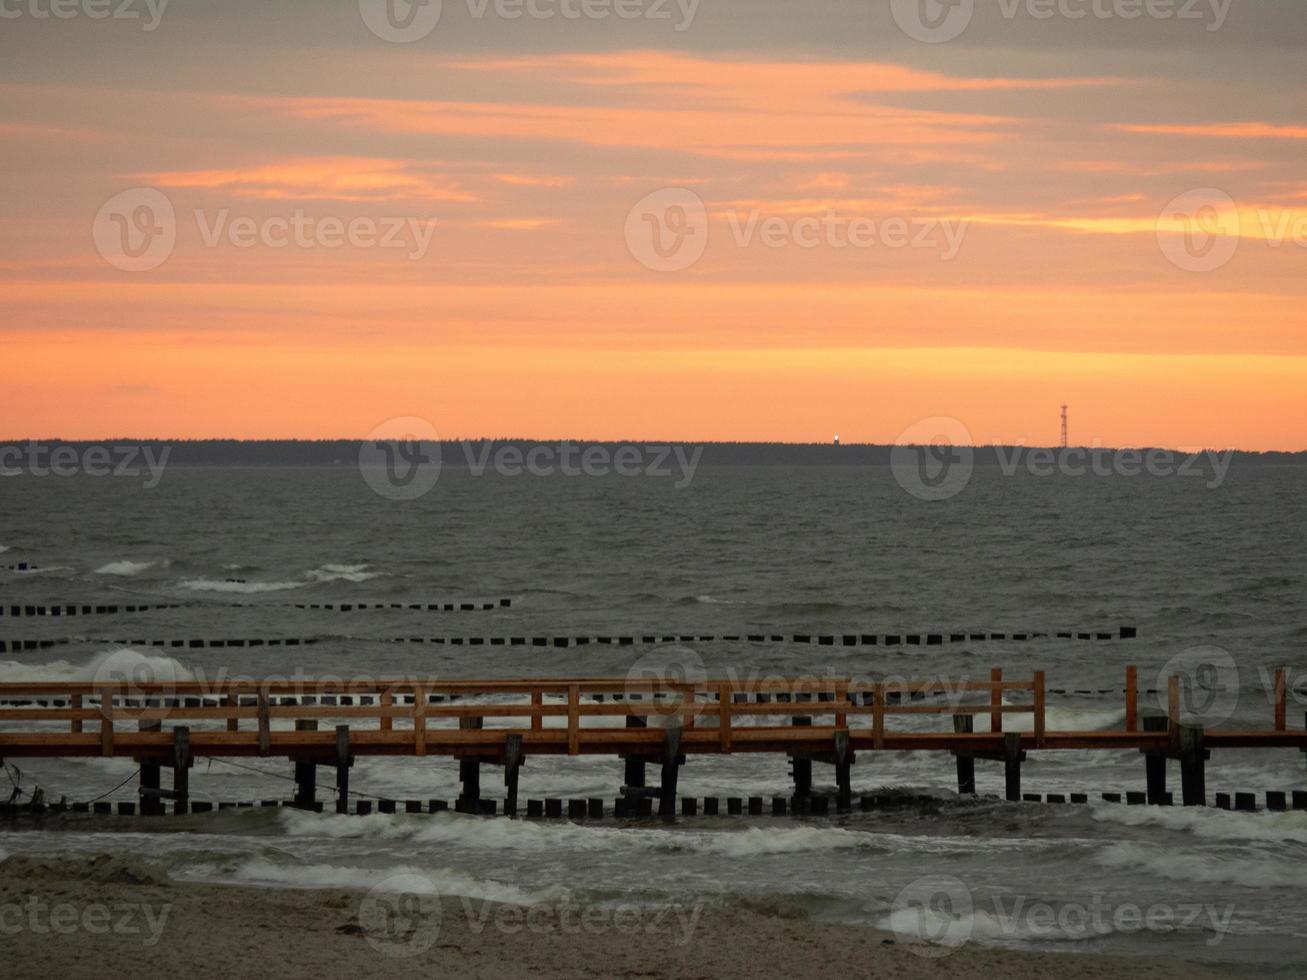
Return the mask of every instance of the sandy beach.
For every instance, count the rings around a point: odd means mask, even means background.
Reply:
[[[12,857],[0,863],[0,924],[6,977],[134,977],[146,969],[180,975],[362,976],[380,972],[392,977],[563,978],[721,978],[771,976],[881,975],[908,978],[1106,978],[1128,974],[1140,978],[1203,980],[1229,975],[1184,963],[1095,955],[1015,953],[969,946],[947,952],[897,941],[892,934],[866,928],[820,924],[785,908],[705,907],[666,914],[616,917],[603,908],[526,909],[490,903],[337,890],[286,890],[175,882],[149,863],[104,856],[85,861]]]

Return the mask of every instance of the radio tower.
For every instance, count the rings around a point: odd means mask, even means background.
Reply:
[[[1061,448],[1068,448],[1068,406],[1064,403],[1061,407]]]

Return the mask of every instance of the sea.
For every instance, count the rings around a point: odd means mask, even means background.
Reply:
[[[664,663],[715,678],[819,676],[860,679],[986,680],[994,666],[1012,680],[1047,675],[1049,729],[1122,728],[1124,672],[1135,664],[1144,691],[1184,674],[1188,709],[1223,727],[1270,727],[1273,671],[1288,669],[1288,725],[1302,729],[1307,703],[1307,466],[1238,461],[1220,483],[1174,475],[1039,473],[982,465],[947,499],[921,499],[886,466],[714,465],[709,454],[688,480],[645,475],[507,472],[446,464],[434,485],[412,500],[377,492],[358,466],[170,467],[154,487],[139,479],[21,474],[0,479],[0,604],[172,604],[172,609],[98,618],[0,618],[0,640],[60,640],[58,646],[0,654],[0,681],[94,679],[110,660],[168,677],[623,677]],[[1151,955],[1220,965],[1241,976],[1301,976],[1307,967],[1307,812],[1266,812],[1264,791],[1307,790],[1307,757],[1295,750],[1221,750],[1207,762],[1207,792],[1257,792],[1259,812],[1105,803],[1102,793],[1144,790],[1144,758],[1135,752],[1031,751],[1022,771],[1025,792],[1089,794],[1089,804],[1005,803],[1002,763],[976,761],[977,796],[958,797],[954,759],[943,753],[859,752],[852,773],[854,796],[892,794],[906,803],[820,817],[699,816],[677,820],[544,821],[437,814],[338,815],[259,807],[149,820],[67,814],[0,824],[0,855],[148,856],[179,880],[276,887],[382,889],[402,880],[471,902],[682,909],[732,905],[892,930],[903,936],[1024,950]],[[8,759],[0,787],[16,799],[135,801],[131,759]],[[692,756],[679,774],[681,796],[768,799],[792,790],[783,756]],[[363,758],[350,777],[359,799],[455,799],[459,767],[449,758]],[[520,798],[616,798],[624,776],[621,759],[528,757],[521,774]],[[290,798],[290,762],[197,760],[191,798],[219,802]],[[459,646],[436,638],[635,635],[632,646]],[[132,639],[313,638],[313,645],[229,649],[136,646]],[[297,605],[451,602],[495,602],[492,611],[314,610]],[[940,645],[793,643],[793,635],[934,634]],[[951,724],[947,716],[896,716],[890,725],[918,731]],[[834,789],[832,767],[814,764],[817,791]],[[784,635],[786,642],[722,641],[721,636]],[[331,770],[321,770],[319,794],[331,811]],[[1060,632],[1112,633],[1112,639],[1058,639]],[[483,773],[486,796],[499,791],[498,769]],[[956,632],[1006,638],[951,641]]]

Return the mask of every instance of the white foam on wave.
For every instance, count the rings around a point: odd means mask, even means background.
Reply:
[[[236,582],[202,579],[192,579],[181,581],[180,586],[193,591],[246,594],[253,594],[297,589],[305,587],[311,583],[301,581],[291,582]]]
[[[309,571],[305,574],[311,581],[321,583],[341,580],[358,583],[379,577],[384,573],[368,571],[370,566],[366,564],[347,565],[343,564],[328,564]]]
[[[385,573],[368,571],[370,566],[366,564],[347,565],[343,564],[327,564],[320,567],[306,571],[303,579],[277,582],[252,582],[206,579],[189,579],[181,582],[180,586],[193,591],[244,594],[254,594],[301,589],[313,585],[341,581],[360,583],[379,577]]]
[[[250,858],[228,870],[211,865],[203,865],[180,871],[177,877],[234,883],[316,890],[321,889],[375,890],[381,892],[415,892],[421,890],[430,895],[463,897],[506,904],[523,905],[543,904],[563,896],[564,890],[557,888],[534,892],[451,869],[428,870],[410,866],[383,868],[363,868],[323,864],[283,865],[264,858]]]
[[[1069,708],[1045,707],[1045,730],[1050,731],[1099,731],[1122,726],[1125,718],[1125,708]],[[1004,731],[1017,732],[1032,732],[1034,728],[1034,713],[1003,713],[1002,724]],[[990,715],[982,713],[976,716],[975,729],[979,731],[990,731]]]
[[[156,561],[135,562],[128,560],[121,560],[108,563],[96,570],[94,574],[118,576],[133,576],[157,565]]]
[[[1290,842],[1307,844],[1307,811],[1257,813],[1235,812],[1205,808],[1130,807],[1119,805],[1096,806],[1092,814],[1095,820],[1134,826],[1153,826],[1190,833],[1197,837],[1212,840]]]
[[[708,831],[609,828],[568,823],[542,824],[520,821],[489,821],[452,814],[418,818],[374,813],[364,817],[319,814],[284,809],[278,817],[288,836],[352,839],[400,840],[502,851],[646,851],[685,852],[729,858],[846,850],[867,850],[939,854],[1038,849],[1063,845],[1066,841],[1017,838],[982,838],[926,835],[912,836],[809,826]]]
[[[1135,873],[1151,873],[1171,881],[1234,885],[1251,888],[1301,888],[1304,880],[1302,863],[1277,856],[1258,855],[1247,852],[1222,853],[1161,848],[1152,844],[1118,843],[1109,845],[1093,857],[1095,863],[1105,868],[1128,870]]]
[[[163,683],[196,679],[190,669],[173,658],[137,651],[127,647],[120,647],[99,654],[84,663],[76,664],[61,660],[38,664],[26,664],[10,661],[0,661],[0,683],[59,682],[133,681],[139,683]]]
[[[10,549],[9,547],[4,545],[0,545],[0,554],[2,554],[9,551]]]
[[[998,944],[1008,942],[1080,942],[1111,934],[1115,930],[1105,922],[1086,922],[1077,916],[1064,925],[1054,919],[1050,921],[1038,917],[1021,915],[1015,907],[1007,913],[992,913],[978,909],[954,915],[942,909],[924,905],[917,907],[897,909],[884,916],[876,923],[879,928],[894,931],[899,935],[937,943],[946,947],[955,947],[970,942]]]

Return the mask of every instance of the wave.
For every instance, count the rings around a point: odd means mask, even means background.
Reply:
[[[345,565],[341,564],[327,564],[320,567],[306,571],[303,579],[277,582],[256,582],[204,579],[192,579],[181,581],[181,587],[194,591],[242,594],[256,594],[301,589],[313,585],[341,581],[360,583],[379,577],[386,573],[367,571],[371,567],[366,564]]]
[[[385,573],[368,571],[371,565],[365,564],[348,565],[338,564],[328,564],[309,571],[305,574],[312,582],[322,583],[340,580],[358,583],[370,580],[381,576]]]
[[[242,582],[201,579],[191,579],[180,582],[180,586],[193,591],[246,594],[252,594],[299,589],[312,584],[304,581],[282,582]]]
[[[0,545],[0,555],[11,550],[10,547],[4,545]]]
[[[1099,708],[1093,709],[1045,707],[1045,726],[1047,731],[1097,731],[1118,727],[1125,721],[1125,708]],[[1003,730],[1015,732],[1030,732],[1034,730],[1034,713],[1004,713],[1002,719]],[[990,716],[984,713],[976,715],[975,727],[977,731],[990,731]]]
[[[245,859],[230,869],[214,865],[199,865],[176,872],[178,878],[303,889],[329,889],[368,890],[464,897],[512,905],[533,905],[547,903],[563,896],[566,890],[556,887],[534,892],[451,869],[427,870],[412,866],[398,866],[387,868],[364,868],[322,864],[284,865],[265,857]]]
[[[121,560],[108,563],[96,570],[94,574],[120,576],[134,576],[158,564],[156,561],[135,562],[128,560]]]
[[[61,660],[40,664],[26,664],[10,661],[0,661],[0,683],[15,683],[79,681],[84,682],[111,681],[128,681],[140,683],[163,683],[197,679],[189,669],[173,658],[139,652],[128,647],[123,647],[104,652],[81,664],[76,664]]]
[[[1228,853],[1170,850],[1151,844],[1120,843],[1107,846],[1092,859],[1102,867],[1139,873],[1151,873],[1172,881],[1208,884],[1225,884],[1251,888],[1301,888],[1304,880],[1302,863],[1277,855],[1258,855],[1247,852]]]
[[[1125,807],[1117,805],[1107,805],[1094,808],[1093,815],[1095,820],[1122,824],[1128,826],[1153,826],[1190,833],[1197,837],[1212,840],[1284,842],[1307,844],[1307,812],[1299,811],[1279,813],[1249,813],[1200,808]]]

